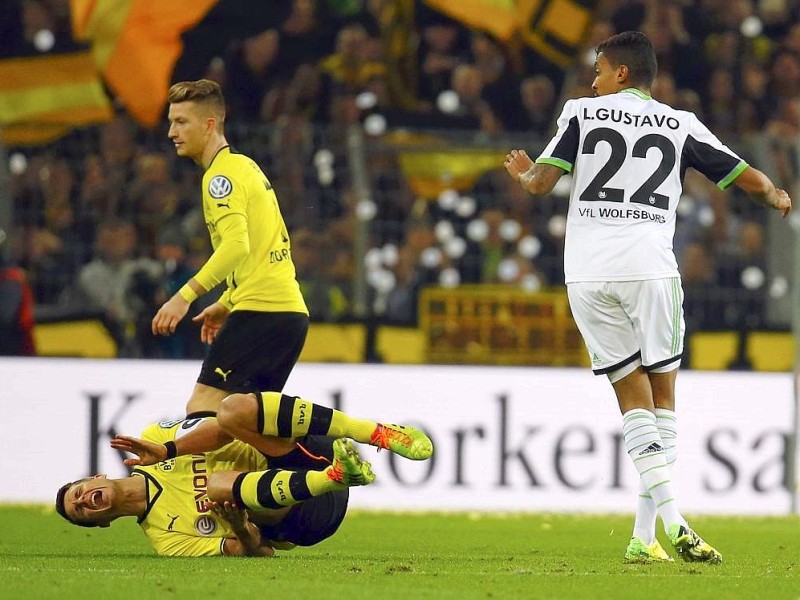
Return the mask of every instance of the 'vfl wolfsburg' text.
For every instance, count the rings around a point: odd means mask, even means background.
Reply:
[[[628,209],[614,208],[597,207],[597,209],[593,208],[578,208],[579,215],[584,217],[595,218],[623,219],[646,220],[662,223],[666,222],[664,216],[650,213],[644,210],[629,208]]]

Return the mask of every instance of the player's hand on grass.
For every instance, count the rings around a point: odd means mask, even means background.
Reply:
[[[229,523],[234,530],[238,532],[246,530],[247,525],[249,522],[249,517],[247,511],[240,508],[230,501],[225,501],[221,503],[209,500],[206,500],[206,507],[215,514]]]
[[[201,342],[211,344],[215,340],[218,333],[222,327],[230,312],[227,307],[218,302],[207,307],[191,320],[202,323],[201,330]]]
[[[163,304],[154,317],[151,324],[151,330],[154,335],[162,335],[166,336],[174,333],[178,324],[186,315],[191,304],[184,299],[180,295],[176,294],[165,303]]]
[[[130,436],[122,435],[117,435],[110,440],[111,447],[128,453],[137,455],[137,458],[128,458],[123,461],[126,466],[146,466],[155,464],[166,460],[166,449],[164,445],[151,442]]]
[[[274,556],[274,549],[268,544],[262,542],[261,534],[258,528],[250,522],[248,513],[246,509],[241,509],[234,503],[230,501],[218,502],[206,500],[205,505],[209,510],[230,525],[243,549],[245,556],[263,556],[270,557]]]

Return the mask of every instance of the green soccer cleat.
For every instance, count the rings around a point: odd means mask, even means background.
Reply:
[[[403,457],[413,460],[425,460],[431,457],[433,452],[433,445],[431,439],[422,431],[413,427],[390,424],[378,424],[373,433],[370,440],[370,445],[376,446],[379,450],[385,448]]]
[[[684,561],[691,562],[703,562],[717,564],[722,563],[722,555],[714,548],[700,538],[690,527],[677,524],[670,527],[668,534],[671,542],[678,554]]]
[[[340,438],[333,441],[333,451],[334,457],[332,465],[327,468],[327,475],[329,479],[350,487],[368,485],[376,479],[369,462],[362,460],[353,442],[347,439]]]
[[[631,538],[625,553],[625,561],[632,563],[674,562],[674,559],[668,555],[656,539],[650,546],[646,544],[639,538],[635,536]]]

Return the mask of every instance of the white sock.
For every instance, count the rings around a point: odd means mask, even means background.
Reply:
[[[644,543],[649,545],[654,542],[656,535],[656,520],[658,512],[643,480],[640,476],[639,481],[639,494],[637,504],[634,526],[632,535],[641,539]]]
[[[655,411],[657,427],[662,440],[663,441],[666,461],[671,471],[677,459],[677,424],[676,413],[672,410],[660,408],[656,408]]]
[[[655,541],[656,531],[656,522],[658,511],[641,476],[639,482],[639,494],[633,532],[633,536],[637,537],[647,544],[651,544]],[[663,442],[666,462],[670,473],[677,457],[677,423],[675,411],[656,407],[655,411],[657,428]]]
[[[655,414],[645,409],[636,408],[623,414],[623,437],[625,441],[626,449],[636,468],[661,517],[666,531],[674,524],[686,525],[686,522],[678,510],[670,479],[662,440],[657,429]]]

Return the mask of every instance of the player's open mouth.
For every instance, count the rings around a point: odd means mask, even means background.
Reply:
[[[103,494],[102,490],[94,490],[91,494],[89,499],[89,503],[90,508],[94,509],[98,509],[102,507],[103,501]]]

